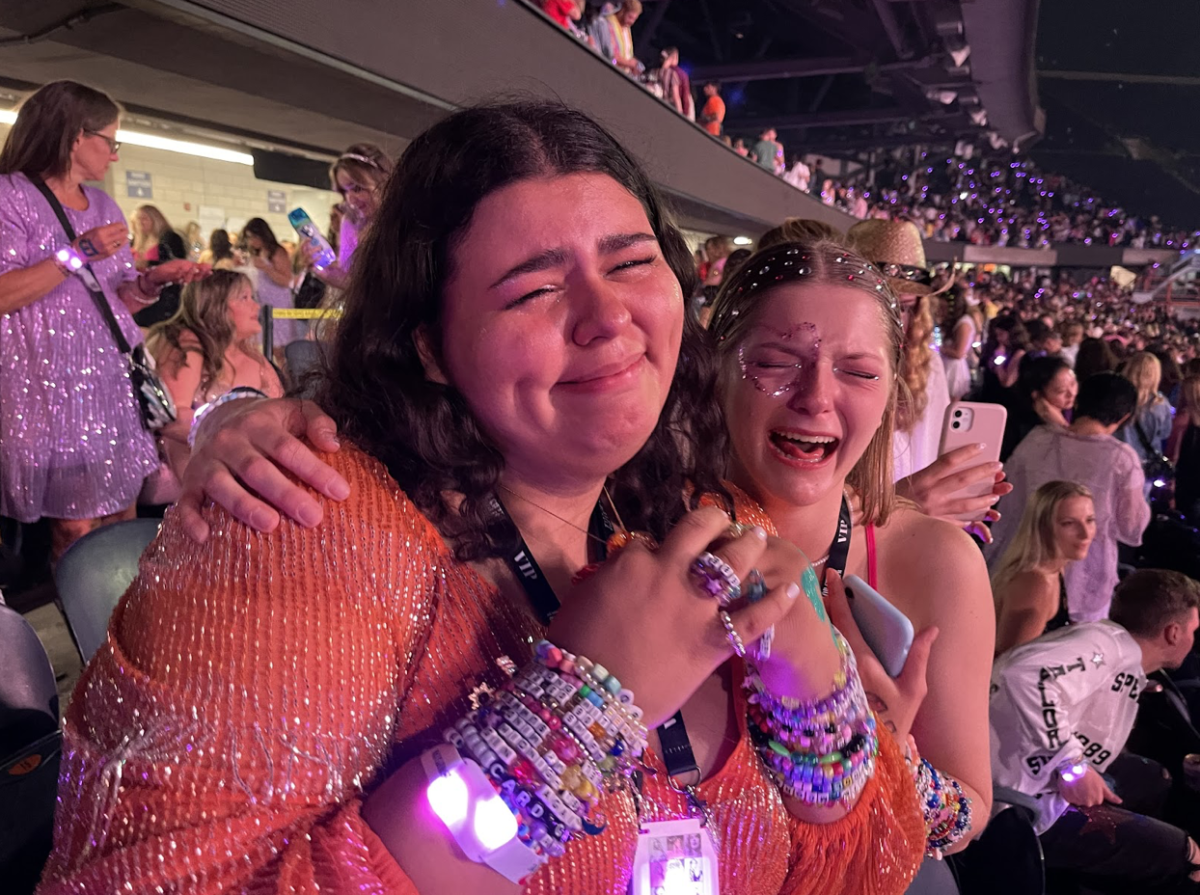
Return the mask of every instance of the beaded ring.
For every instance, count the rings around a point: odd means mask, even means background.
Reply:
[[[741,596],[741,581],[730,565],[710,552],[703,552],[692,564],[691,573],[706,596],[715,598],[723,608]]]
[[[719,611],[718,616],[722,624],[726,631],[727,637],[736,655],[740,658],[746,657],[746,649],[742,639],[734,627],[732,619],[728,612],[723,609]]]

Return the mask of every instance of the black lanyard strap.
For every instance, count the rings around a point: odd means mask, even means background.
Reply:
[[[498,497],[494,495],[491,499],[492,524],[494,533],[500,538],[517,544],[513,552],[505,554],[507,564],[524,588],[532,606],[543,624],[548,625],[561,606],[561,602],[555,594],[528,545]],[[605,558],[607,540],[613,534],[613,526],[603,508],[598,503],[589,522],[589,536],[601,544],[599,552],[601,561]]]
[[[841,502],[837,529],[833,541],[830,546],[826,563],[826,568],[831,568],[838,572],[839,577],[843,577],[845,573],[851,540],[852,528],[852,519],[850,507],[847,499],[844,495]],[[823,584],[824,576],[817,576],[822,582],[822,594],[827,596],[827,590]]]

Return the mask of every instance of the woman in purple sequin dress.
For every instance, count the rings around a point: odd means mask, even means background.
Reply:
[[[165,283],[191,280],[205,271],[188,261],[169,262],[140,277],[133,265],[124,216],[111,197],[83,182],[102,180],[117,151],[118,107],[104,94],[72,81],[47,84],[25,102],[0,154],[0,514],[28,523],[46,516],[53,521],[53,555],[55,559],[76,539],[103,522],[131,517],[144,479],[160,465],[154,439],[143,426],[129,377],[127,362],[79,275],[54,254],[68,246],[87,260],[129,344],[143,341],[130,312],[152,305]],[[49,203],[33,182],[44,179],[63,207],[78,236],[72,244]]]

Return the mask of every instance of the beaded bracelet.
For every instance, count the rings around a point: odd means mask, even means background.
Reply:
[[[926,855],[940,859],[942,850],[961,840],[971,828],[971,800],[965,794],[960,783],[951,776],[939,773],[927,759],[920,759],[915,768],[915,783],[927,830],[927,842]]]
[[[599,807],[603,790],[623,783],[646,747],[647,733],[632,695],[606,668],[542,641],[536,646],[535,661],[514,674],[492,698],[444,731],[443,739],[479,763],[518,822],[517,836],[541,861],[562,854],[565,845],[574,835],[598,835],[607,825]]]
[[[823,699],[811,701],[777,697],[766,690],[761,679],[753,669],[748,672],[744,685],[748,693],[750,731],[765,765],[784,794],[810,804],[848,804],[856,799],[873,773],[878,744],[875,718],[869,709],[852,654],[843,637],[836,635],[842,665],[835,677],[833,693]]]

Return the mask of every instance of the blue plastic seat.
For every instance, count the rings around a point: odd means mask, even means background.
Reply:
[[[67,622],[83,661],[87,662],[103,642],[112,611],[137,574],[138,560],[157,533],[160,523],[158,519],[138,519],[108,525],[91,532],[72,545],[61,558],[55,572],[55,583]]]

